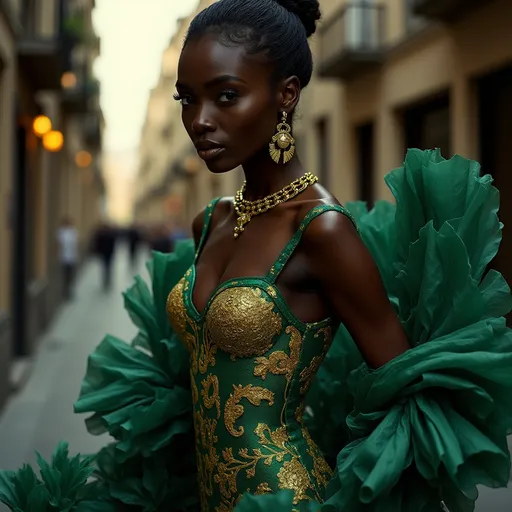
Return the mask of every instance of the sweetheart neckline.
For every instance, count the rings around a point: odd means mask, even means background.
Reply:
[[[249,280],[262,282],[268,287],[272,287],[278,297],[273,298],[276,304],[281,303],[285,310],[284,316],[287,316],[298,327],[304,331],[313,328],[320,328],[328,325],[332,323],[332,317],[328,317],[318,321],[312,322],[305,322],[299,319],[292,311],[280,290],[275,283],[271,283],[266,276],[244,276],[228,279],[223,281],[215,287],[202,312],[199,312],[195,305],[193,296],[196,282],[196,266],[194,262],[190,268],[190,277],[188,291],[188,302],[196,319],[200,321],[204,320],[208,313],[215,298],[226,289],[230,288],[228,284]],[[266,291],[264,287],[259,287]]]

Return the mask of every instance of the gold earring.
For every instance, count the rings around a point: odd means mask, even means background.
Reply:
[[[277,133],[273,136],[269,145],[269,150],[271,158],[278,164],[281,162],[281,154],[283,154],[283,159],[282,163],[287,163],[292,159],[295,153],[295,141],[291,134],[291,128],[287,123],[287,113],[283,111],[282,120],[277,126]]]

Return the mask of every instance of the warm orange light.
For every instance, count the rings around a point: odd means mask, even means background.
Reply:
[[[92,162],[92,157],[90,153],[86,151],[80,151],[76,153],[75,158],[75,162],[78,167],[82,168],[86,168],[90,166]]]
[[[43,140],[43,145],[45,149],[51,152],[57,152],[61,150],[63,146],[64,140],[63,134],[59,131],[53,130],[44,135]]]
[[[41,115],[36,117],[33,121],[33,131],[37,136],[41,137],[50,132],[52,128],[52,124],[50,119],[47,116]]]
[[[65,72],[61,77],[61,84],[63,88],[67,89],[76,87],[77,82],[77,78],[75,74],[71,72]]]

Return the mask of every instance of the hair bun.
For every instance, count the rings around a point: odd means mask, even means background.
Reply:
[[[321,17],[320,7],[318,0],[274,0],[279,4],[292,13],[298,16],[306,29],[306,33],[308,37],[315,33],[316,29],[316,23]]]

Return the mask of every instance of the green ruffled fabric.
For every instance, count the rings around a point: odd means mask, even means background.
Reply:
[[[46,462],[37,452],[37,459],[39,467],[39,476],[30,465],[25,465],[16,472],[0,471],[0,502],[6,505],[15,512],[86,512],[92,510],[89,505],[98,498],[86,484],[87,480],[93,473],[92,457],[83,458],[79,455],[69,457],[67,443],[60,443],[53,454],[51,463]]]
[[[86,421],[87,430],[94,435],[108,433],[117,441],[98,453],[95,459],[96,467],[97,489],[121,510],[134,510],[151,512],[196,510],[198,506],[196,469],[188,353],[169,324],[165,307],[167,295],[190,266],[194,257],[194,245],[191,239],[178,244],[174,253],[170,255],[155,253],[148,265],[151,284],[151,290],[139,276],[135,283],[124,295],[125,307],[139,332],[130,344],[108,335],[90,357],[79,398],[75,404],[75,413],[93,413]]]
[[[478,163],[457,156],[447,161],[436,151],[410,150],[403,167],[392,172],[385,180],[396,198],[396,210],[382,204],[367,214],[360,204],[349,206],[358,221],[362,237],[370,249],[381,271],[386,288],[414,348],[373,373],[363,364],[347,378],[344,362],[328,361],[330,371],[319,375],[317,394],[325,397],[325,409],[334,408],[349,394],[353,395],[353,410],[346,419],[346,427],[338,421],[341,442],[346,440],[346,428],[352,441],[338,454],[335,474],[327,490],[324,511],[421,512],[439,510],[442,500],[451,512],[473,511],[477,495],[476,484],[492,487],[506,486],[510,475],[510,460],[506,439],[512,428],[512,335],[503,318],[512,308],[509,286],[498,272],[485,270],[499,248],[502,226],[498,220],[499,196],[489,176],[481,176]],[[351,337],[342,329],[334,341],[334,353],[354,355]],[[330,375],[337,384],[346,383],[346,392],[332,398],[332,389],[324,389]],[[320,438],[320,446],[334,442]],[[316,404],[310,403],[314,414]]]

